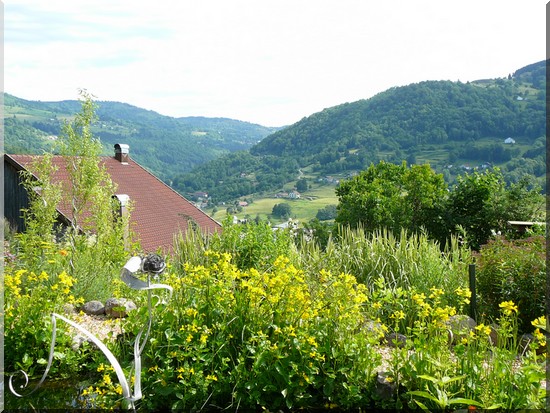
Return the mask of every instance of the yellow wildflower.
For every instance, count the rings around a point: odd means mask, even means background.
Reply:
[[[466,288],[462,288],[460,287],[455,290],[455,292],[456,294],[461,297],[464,304],[468,304],[470,303],[471,293],[470,289]]]
[[[499,306],[504,314],[508,316],[515,312],[516,314],[518,311],[518,307],[512,302],[514,301],[507,301],[499,303]]]
[[[106,375],[103,376],[103,381],[106,385],[110,385],[112,382],[110,376],[106,374]]]
[[[489,335],[491,332],[491,327],[483,324],[484,323],[479,323],[475,328],[477,331],[486,335]]]
[[[545,316],[544,315],[540,317],[539,317],[531,322],[531,324],[535,327],[547,330],[547,321]]]
[[[405,313],[401,310],[396,310],[390,317],[390,318],[398,320],[406,318],[405,317]]]
[[[541,332],[539,328],[536,328],[534,332],[533,331],[533,335],[538,342],[538,343],[541,347],[545,345],[546,344],[546,340],[545,335]]]
[[[429,297],[429,298],[433,299],[437,298],[445,293],[444,292],[442,289],[434,287],[431,287],[430,290],[432,292]]]
[[[414,293],[412,296],[413,301],[420,305],[424,304],[426,297],[424,293]]]

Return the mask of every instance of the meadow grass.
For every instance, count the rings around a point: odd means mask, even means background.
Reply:
[[[282,203],[286,203],[290,205],[291,209],[291,218],[300,222],[305,223],[316,217],[317,211],[328,205],[336,205],[338,202],[335,192],[335,185],[322,185],[314,183],[311,188],[301,194],[301,199],[294,200],[292,199],[276,198],[271,194],[264,197],[255,197],[253,201],[240,212],[234,214],[239,219],[255,219],[258,215],[262,221],[269,220],[271,223],[276,224],[286,221],[286,219],[275,218],[271,215],[274,205]],[[212,217],[220,222],[223,221],[227,213],[225,209],[219,209]]]

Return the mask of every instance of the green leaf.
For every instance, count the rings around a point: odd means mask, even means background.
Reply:
[[[415,403],[423,410],[427,412],[430,412],[430,410],[421,402],[417,400],[414,400]]]
[[[471,399],[463,398],[454,398],[448,400],[449,405],[456,404],[461,404],[472,405],[478,407],[482,407],[483,405],[479,402]]]
[[[427,399],[435,402],[439,405],[440,402],[439,401],[436,397],[429,393],[425,391],[410,391],[405,394],[410,395],[416,396],[423,397]]]
[[[418,375],[417,377],[422,379],[430,381],[437,384],[438,382],[439,384],[440,380],[434,377],[426,375]]]

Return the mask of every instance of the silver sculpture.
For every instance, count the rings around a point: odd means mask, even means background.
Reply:
[[[152,290],[159,289],[164,289],[168,290],[171,298],[173,290],[169,285],[151,283],[151,276],[160,274],[166,267],[164,260],[156,254],[150,254],[144,258],[137,256],[130,258],[124,266],[121,272],[121,278],[124,283],[134,290],[147,290],[148,296],[148,321],[138,333],[134,342],[134,388],[132,393],[129,383],[131,381],[126,378],[119,362],[106,345],[90,332],[78,324],[57,313],[51,313],[52,327],[52,336],[49,357],[45,372],[36,386],[26,394],[20,394],[15,391],[13,384],[14,375],[10,375],[9,384],[10,391],[17,397],[25,397],[35,392],[45,380],[53,360],[56,335],[56,320],[60,319],[75,328],[83,334],[102,351],[114,369],[122,389],[123,398],[127,401],[128,409],[135,410],[134,402],[142,398],[141,385],[141,357],[152,326]],[[29,383],[28,375],[21,370],[25,383],[19,387],[25,388]],[[146,282],[134,276],[139,272],[145,273],[147,277]],[[145,331],[145,337],[141,338]]]

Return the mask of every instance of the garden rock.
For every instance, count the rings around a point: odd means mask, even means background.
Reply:
[[[455,315],[450,317],[446,323],[449,329],[449,340],[451,344],[457,344],[461,339],[466,337],[469,335],[470,331],[474,330],[477,324],[472,318],[466,315]]]
[[[388,400],[393,399],[397,391],[397,384],[392,380],[388,380],[389,373],[385,372],[379,372],[377,373],[375,389],[376,393],[381,400]]]
[[[84,336],[80,335],[77,335],[73,337],[72,343],[72,347],[73,351],[77,351],[80,347],[82,344],[82,343],[86,341],[86,339]]]
[[[389,347],[398,348],[404,348],[406,344],[408,338],[404,335],[399,333],[390,333],[384,337],[384,341]]]
[[[64,313],[67,315],[71,314],[75,312],[75,308],[73,304],[69,303],[65,303],[67,304],[64,304],[63,309]]]
[[[384,332],[382,324],[378,322],[371,320],[366,320],[363,326],[363,329],[369,336],[374,335],[378,337],[379,337],[379,341],[381,344],[384,340]]]
[[[84,313],[90,315],[101,315],[105,314],[105,306],[100,301],[94,300],[92,301],[86,302],[81,308]]]
[[[122,318],[127,317],[129,311],[133,310],[137,308],[136,304],[132,301],[124,298],[109,298],[105,304],[105,314],[112,318]]]

